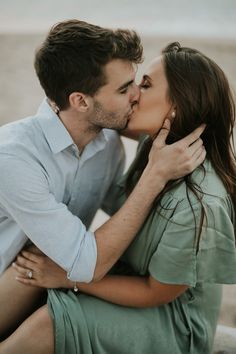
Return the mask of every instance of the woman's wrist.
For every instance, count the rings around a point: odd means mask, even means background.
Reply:
[[[156,195],[160,193],[164,188],[167,182],[168,182],[168,178],[167,177],[161,169],[157,171],[156,167],[155,169],[151,166],[147,165],[140,178],[138,183],[140,184],[142,189],[146,196],[146,193],[150,193],[150,195],[156,197]]]
[[[69,280],[71,279],[66,278],[65,285],[64,287],[70,289],[72,289],[76,294],[79,290],[78,285],[79,283],[75,281]]]

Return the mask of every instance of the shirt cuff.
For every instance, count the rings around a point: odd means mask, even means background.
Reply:
[[[87,231],[84,236],[84,238],[81,244],[80,251],[71,269],[67,274],[68,279],[72,281],[84,282],[88,283],[92,281],[93,279],[95,269],[97,260],[97,246],[94,233]]]

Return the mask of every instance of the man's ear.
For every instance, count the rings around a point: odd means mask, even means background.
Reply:
[[[76,110],[83,113],[87,112],[90,106],[90,103],[89,96],[86,95],[82,93],[78,92],[74,92],[70,94],[69,98],[70,106],[74,108]]]

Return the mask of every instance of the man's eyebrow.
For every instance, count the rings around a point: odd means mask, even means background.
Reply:
[[[127,82],[123,84],[123,85],[119,87],[117,91],[121,91],[126,88],[134,82],[134,80],[131,80]]]

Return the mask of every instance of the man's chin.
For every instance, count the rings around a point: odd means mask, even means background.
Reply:
[[[111,126],[106,126],[105,123],[102,127],[102,129],[110,129],[119,131],[123,131],[123,130],[127,129],[129,123],[129,119],[127,118],[125,121],[117,123],[118,124],[113,123],[115,124]]]
[[[123,123],[123,125],[115,126],[114,126],[109,129],[112,129],[123,132],[123,130],[127,129],[129,121],[127,119],[126,122]]]
[[[122,132],[128,129],[129,121],[128,119],[125,124],[125,126],[120,129]]]

